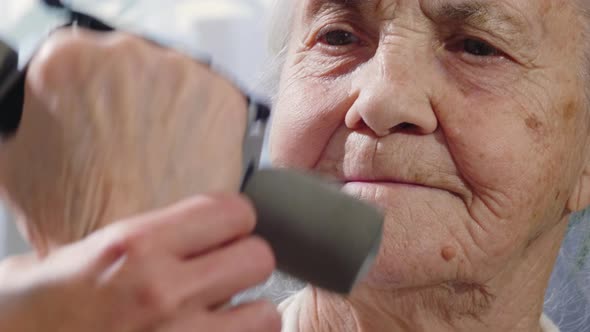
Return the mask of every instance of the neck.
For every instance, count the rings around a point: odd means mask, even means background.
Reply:
[[[289,322],[297,322],[297,327],[285,326],[286,331],[311,332],[339,331],[346,332],[385,331],[441,331],[491,331],[539,332],[545,292],[564,232],[567,227],[567,220],[566,220],[533,242],[515,262],[509,264],[485,285],[478,285],[474,283],[452,282],[416,289],[401,289],[391,290],[375,289],[365,284],[359,284],[350,295],[345,297],[320,290],[310,286],[297,295],[297,300],[288,305],[287,310],[296,313],[297,317]]]

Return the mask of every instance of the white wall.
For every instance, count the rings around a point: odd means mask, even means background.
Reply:
[[[29,251],[29,247],[23,239],[17,229],[12,219],[13,219],[6,210],[0,204],[0,258],[4,257],[8,255],[23,253]]]
[[[7,233],[6,235],[7,229],[6,231],[7,222],[9,222],[8,217],[6,214],[5,210],[0,205],[0,257],[4,257],[7,253],[7,247],[6,243]]]
[[[155,0],[139,0],[135,1],[125,0],[69,0],[81,8],[96,8],[107,22],[114,13],[122,13],[115,21],[130,25],[135,29],[148,31],[163,39],[179,41],[189,48],[211,56],[213,66],[244,88],[253,89],[260,73],[264,68],[264,62],[266,58],[267,29],[266,25],[270,6],[273,0],[175,0],[171,1]],[[7,254],[17,253],[27,250],[5,210],[0,207],[0,257]],[[0,0],[2,11],[0,15],[0,28],[10,22],[21,16],[26,8],[38,0]]]

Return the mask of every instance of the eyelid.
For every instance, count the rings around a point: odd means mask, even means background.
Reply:
[[[339,30],[347,32],[353,35],[358,41],[356,44],[347,46],[341,46],[340,48],[346,47],[350,48],[354,47],[367,49],[374,46],[374,41],[369,34],[368,34],[363,30],[357,27],[357,25],[353,23],[340,21],[332,21],[332,23],[327,23],[323,24],[321,28],[316,31],[313,36],[313,45],[318,44],[321,40],[327,33],[337,31]],[[326,45],[326,47],[333,47],[335,46]]]
[[[506,60],[518,62],[500,47],[496,46],[496,44],[487,40],[486,38],[480,38],[482,37],[466,34],[460,34],[452,37],[445,41],[446,47],[447,48],[457,52],[457,46],[462,46],[462,43],[470,39],[484,43],[495,49],[497,52],[497,54],[490,56],[477,56],[469,54],[464,54],[463,57],[468,58],[478,58],[470,60],[470,62],[488,63],[502,60]]]
[[[352,34],[360,40],[364,39],[359,35],[354,27],[349,24],[339,23],[329,23],[324,25],[319,29],[315,32],[313,40],[316,42],[320,41],[323,36],[330,32],[341,30],[341,31],[345,31]]]
[[[446,39],[445,43],[447,43],[451,40],[456,42],[456,41],[469,38],[481,41],[491,46],[499,51],[501,57],[522,65],[524,63],[520,61],[517,55],[517,47],[506,39],[501,37],[494,33],[476,28],[466,27],[461,27],[454,31],[447,30],[448,33],[452,33],[451,37]]]

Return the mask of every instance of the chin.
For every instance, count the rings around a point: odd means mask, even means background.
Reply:
[[[342,191],[354,197],[374,204],[385,213],[385,222],[382,246],[372,269],[362,283],[374,289],[414,289],[439,285],[454,280],[458,274],[458,267],[464,262],[455,238],[450,229],[466,229],[461,223],[466,221],[460,216],[465,208],[463,203],[454,195],[447,191],[413,184],[389,182],[348,182],[342,187]],[[454,257],[448,257],[449,250]]]

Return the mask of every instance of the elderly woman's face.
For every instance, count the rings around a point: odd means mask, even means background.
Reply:
[[[423,286],[449,280],[485,282],[516,262],[539,237],[547,236],[569,209],[584,208],[583,170],[588,162],[588,115],[585,109],[585,78],[580,73],[589,69],[583,61],[586,42],[581,32],[583,23],[572,1],[538,0],[513,1],[509,0],[423,0],[337,1],[306,0],[296,2],[296,15],[281,83],[271,142],[272,158],[276,166],[313,169],[345,182],[344,191],[373,202],[386,211],[387,217],[384,242],[378,264],[368,280],[376,286],[393,285],[397,287]]]

